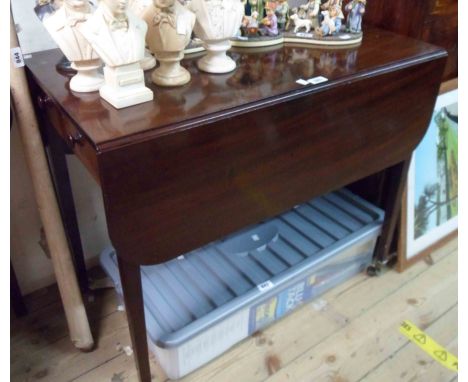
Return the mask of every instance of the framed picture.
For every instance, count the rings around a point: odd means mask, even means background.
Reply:
[[[408,179],[406,189],[403,195],[398,248],[398,259],[397,270],[402,271],[423,257],[427,255],[457,235],[458,223],[458,98],[457,81],[441,86],[441,92],[437,100],[427,133],[414,152],[408,174]]]

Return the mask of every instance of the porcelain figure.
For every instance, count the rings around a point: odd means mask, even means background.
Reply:
[[[279,0],[275,10],[275,14],[277,18],[278,28],[280,30],[284,30],[286,25],[289,13],[289,6],[287,0]]]
[[[345,6],[345,11],[349,12],[347,16],[346,28],[348,32],[355,33],[360,33],[362,29],[362,19],[365,12],[366,0],[353,0]]]
[[[275,15],[275,11],[272,7],[268,7],[266,8],[267,16],[262,20],[261,33],[264,35],[274,37],[272,36],[276,36],[279,34],[277,16]]]
[[[320,34],[323,36],[339,33],[341,31],[342,21],[344,19],[344,15],[342,9],[342,0],[328,0],[326,3],[322,4],[321,9],[325,12],[321,12],[325,19],[322,22],[320,29]]]
[[[307,4],[306,5],[306,14],[307,18],[311,20],[312,24],[312,26],[315,30],[320,24],[319,20],[320,6],[320,0],[309,0]]]

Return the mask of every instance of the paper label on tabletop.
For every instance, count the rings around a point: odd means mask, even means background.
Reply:
[[[312,78],[308,80],[309,83],[314,85],[317,84],[325,82],[326,82],[329,80],[325,77],[321,76],[317,76],[317,77]]]

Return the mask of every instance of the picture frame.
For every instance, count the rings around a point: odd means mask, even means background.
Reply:
[[[399,232],[397,252],[397,270],[401,272],[453,239],[458,235],[458,82],[456,78],[442,84],[427,133],[414,152],[408,174],[407,184],[403,193],[399,227]]]

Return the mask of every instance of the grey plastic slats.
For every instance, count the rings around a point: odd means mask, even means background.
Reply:
[[[288,240],[281,235],[279,235],[278,239],[274,242],[269,245],[269,249],[279,257],[280,257],[287,263],[291,266],[296,264],[302,261],[305,257],[300,255],[298,249]]]
[[[249,255],[253,257],[257,262],[262,263],[263,267],[268,269],[269,272],[273,275],[278,274],[287,269],[288,267],[283,260],[281,260],[275,255],[267,248],[261,251],[252,251]]]
[[[269,279],[271,275],[268,274],[251,259],[247,256],[234,255],[228,256],[223,253],[225,260],[231,263],[237,269],[243,274],[255,285],[261,284],[263,282]]]
[[[144,276],[142,279],[144,294],[144,302],[146,307],[158,317],[158,320],[164,328],[165,332],[172,332],[176,330],[184,324],[179,315],[161,294],[158,288],[153,288],[150,282]]]
[[[171,326],[167,321],[167,317],[163,313],[157,309],[159,307],[154,306],[154,302],[151,301],[153,297],[151,294],[145,293],[144,290],[143,295],[145,307],[144,307],[146,322],[147,320],[147,327],[152,328],[151,333],[152,339],[157,339],[153,336],[158,333],[170,332],[174,330]]]
[[[195,318],[193,314],[189,311],[181,300],[180,296],[174,291],[171,285],[167,283],[165,279],[160,276],[159,267],[145,267],[144,272],[148,281],[153,287],[153,288],[158,290],[163,299],[166,300],[167,304],[171,307],[171,311],[175,312],[179,319],[175,322],[180,322],[175,326],[184,325],[191,321]]]
[[[283,215],[285,220],[286,220],[299,232],[306,236],[318,246],[322,248],[328,247],[336,241],[333,237],[326,233],[326,231],[317,229],[314,225],[309,223],[296,212],[292,211]]]
[[[358,208],[354,205],[348,202],[346,198],[337,192],[336,194],[331,194],[325,195],[325,199],[331,202],[336,206],[344,210],[357,219],[359,219],[362,223],[367,224],[374,220],[372,216],[365,212],[362,208]]]
[[[195,261],[196,256],[186,256],[184,260],[180,262],[180,266],[184,269],[186,273],[198,281],[200,287],[204,292],[205,294],[210,296],[217,306],[220,306],[229,301],[234,297],[234,294],[230,292],[229,288],[225,288],[223,284],[214,277],[209,277],[206,268],[199,269],[199,263]]]
[[[301,233],[296,230],[284,217],[280,217],[275,220],[275,224],[279,227],[280,233],[278,236],[284,240],[299,252],[305,256],[309,256],[314,253],[318,252],[321,248],[309,238],[305,236]],[[273,246],[276,243],[272,243]]]
[[[312,223],[338,240],[343,238],[351,232],[351,231],[338,224],[316,209],[311,206],[307,205],[302,205],[295,209],[295,211]]]
[[[200,295],[195,292],[197,292],[196,288],[186,288],[190,284],[190,280],[180,280],[174,276],[167,264],[162,264],[159,273],[160,277],[164,279],[174,292],[180,299],[181,303],[189,310],[191,314],[197,318],[201,317],[212,310],[212,307],[207,300]]]
[[[211,281],[219,285],[219,288],[224,289],[229,292],[232,298],[238,295],[234,287],[226,283],[222,276],[218,276],[220,275],[208,265],[199,256],[194,255],[192,256],[186,256],[187,260],[192,262],[193,265]]]
[[[318,198],[308,203],[308,204],[314,207],[338,224],[342,225],[348,229],[353,232],[361,228],[363,225],[361,222],[342,210],[337,208],[335,205],[323,198]]]
[[[214,249],[208,248],[205,256],[200,256],[199,258],[220,280],[231,288],[238,297],[252,288],[255,284],[251,283],[246,276],[241,274],[233,267],[221,256]]]
[[[218,306],[211,298],[210,294],[204,292],[200,285],[202,281],[197,279],[191,274],[186,272],[180,263],[187,263],[184,259],[178,260],[173,260],[166,263],[167,268],[174,278],[184,287],[188,294],[192,296],[195,301],[202,306],[204,310],[209,311]]]

